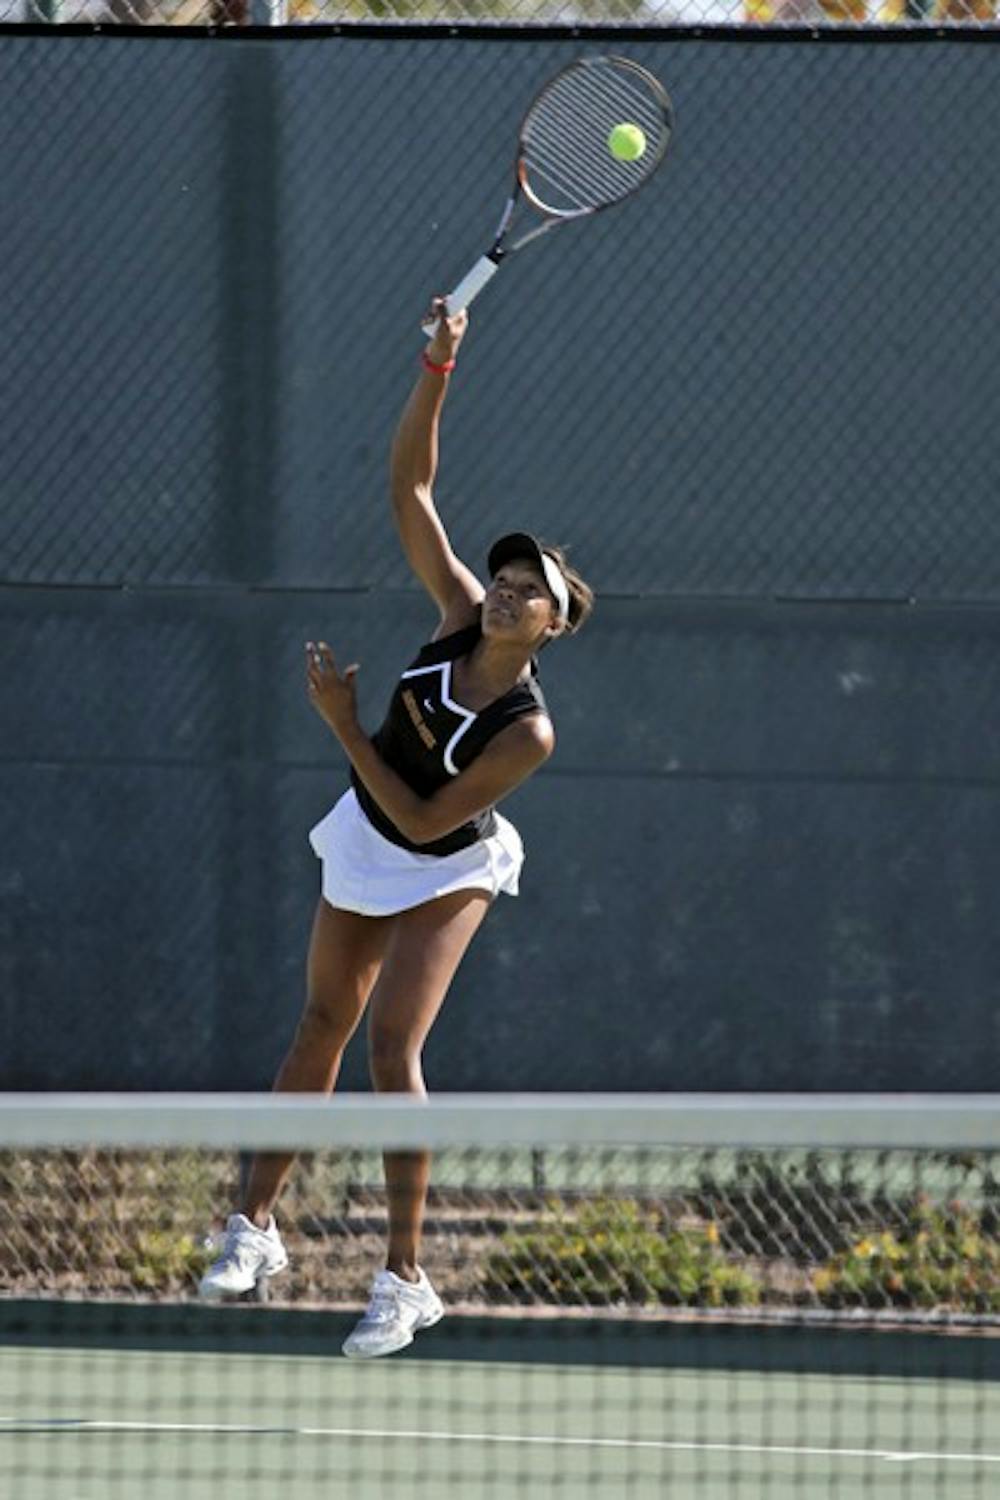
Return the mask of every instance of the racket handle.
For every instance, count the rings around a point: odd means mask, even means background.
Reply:
[[[493,277],[499,266],[499,259],[495,260],[488,255],[483,255],[445,299],[447,311],[451,315],[468,307],[474,299]],[[432,320],[422,325],[427,337],[433,337],[437,323]]]

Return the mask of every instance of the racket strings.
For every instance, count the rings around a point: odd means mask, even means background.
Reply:
[[[524,156],[530,182],[540,178],[558,187],[567,200],[567,204],[553,203],[552,208],[588,209],[625,197],[646,175],[645,171],[634,171],[636,163],[617,161],[609,155],[606,138],[613,126],[607,126],[598,144],[588,140],[581,129],[581,117],[575,116],[563,122],[554,118],[547,121],[543,132],[533,139]],[[588,134],[600,135],[600,126],[594,121],[587,128]]]
[[[614,168],[632,164],[616,162],[609,154],[605,140],[602,157],[587,148],[586,143],[581,144],[578,118],[565,122],[555,119],[546,122],[544,133],[537,142],[535,159],[528,164],[530,168],[553,183],[560,184],[565,192],[573,197],[579,206],[589,206],[597,194],[600,201],[619,196],[622,190],[622,178]],[[603,122],[595,116],[588,124],[588,130],[597,135]]]
[[[522,135],[523,159],[530,187],[539,179],[555,190],[555,194],[535,192],[541,206],[554,213],[582,212],[618,201],[635,190],[658,165],[669,138],[669,105],[653,79],[641,87],[637,80],[646,76],[636,67],[605,61],[599,64],[579,64],[555,80],[539,97],[526,119]],[[607,138],[616,125],[625,123],[638,125],[647,139],[643,154],[633,162],[612,157]]]
[[[531,167],[532,179],[536,182],[540,179],[554,188],[564,201],[560,206],[561,212],[574,211],[587,212],[593,207],[593,198],[582,193],[574,180],[568,180],[560,174],[557,166],[548,165],[544,166],[537,162]]]
[[[606,135],[615,124],[632,122],[642,127],[653,150],[664,131],[664,116],[662,108],[653,103],[649,96],[630,83],[616,77],[606,78],[595,70],[584,78],[586,87],[574,90],[567,104],[573,116],[588,132],[588,143],[599,145],[606,150]],[[645,176],[651,167],[639,162],[617,164],[636,169],[639,176]],[[596,158],[603,164],[607,161],[605,156]],[[646,162],[645,156],[639,161]]]
[[[575,206],[595,206],[614,201],[626,195],[643,181],[648,172],[642,163],[625,161],[611,157],[606,138],[614,126],[603,127],[603,120],[582,121],[577,117],[564,123],[552,121],[526,154],[526,163],[530,177],[541,176],[561,185]],[[587,139],[587,135],[598,137],[596,141]]]
[[[614,201],[631,188],[625,189],[623,179],[605,166],[592,148],[589,152],[580,142],[579,121],[574,119],[562,124],[554,120],[547,122],[545,133],[533,141],[525,159],[530,183],[542,179],[557,187],[567,201],[551,203],[551,207],[559,211],[569,209],[589,209],[604,203]],[[609,154],[605,143],[603,150],[605,156]],[[612,167],[617,164],[609,157]]]
[[[636,116],[635,123],[643,124],[654,136],[662,132],[664,125],[664,113],[662,104],[651,97],[649,93],[618,72],[602,71],[594,66],[585,77],[589,88],[589,96],[582,90],[579,95],[581,105],[591,104],[606,112],[607,118],[614,118],[616,122]]]

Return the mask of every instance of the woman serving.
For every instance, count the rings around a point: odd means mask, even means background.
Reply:
[[[556,739],[537,675],[536,654],[556,637],[578,631],[592,609],[593,593],[559,551],[520,531],[502,536],[489,551],[487,589],[454,553],[433,501],[441,410],[468,320],[465,312],[449,317],[440,298],[433,304],[438,326],[395,434],[391,462],[392,503],[400,540],[411,567],[438,607],[441,623],[396,685],[383,726],[371,737],[358,724],[353,665],[342,670],[324,642],[306,644],[307,694],[351,761],[351,787],[309,836],[322,865],[322,886],[308,954],[306,1007],[274,1086],[277,1092],[331,1092],[345,1048],[368,1006],[370,1071],[376,1091],[425,1095],[421,1051],[459,964],[497,893],[517,894],[523,851],[518,833],[495,806],[549,759]],[[443,1315],[443,1307],[418,1259],[430,1164],[429,1152],[384,1154],[389,1229],[386,1267],[375,1276],[369,1308],[343,1345],[346,1355],[368,1357],[396,1352]],[[272,1211],[295,1157],[269,1153],[255,1157],[240,1212],[230,1215],[222,1253],[202,1279],[200,1293],[207,1298],[243,1293],[288,1265]]]

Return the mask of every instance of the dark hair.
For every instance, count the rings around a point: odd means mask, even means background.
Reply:
[[[566,582],[569,594],[569,607],[568,618],[564,634],[575,634],[581,629],[592,612],[594,605],[594,591],[568,561],[564,549],[540,540],[540,545],[545,553],[552,557],[558,566]]]

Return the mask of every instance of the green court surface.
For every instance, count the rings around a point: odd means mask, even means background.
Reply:
[[[242,1331],[233,1348],[222,1313],[200,1337],[196,1321],[184,1322],[170,1334],[121,1328],[59,1344],[22,1325],[0,1348],[0,1495],[15,1500],[213,1500],[230,1495],[248,1500],[329,1500],[329,1496],[543,1497],[555,1493],[702,1500],[712,1497],[864,1496],[879,1500],[961,1500],[1000,1495],[1000,1392],[995,1341],[880,1333],[697,1331],[663,1324],[641,1328],[535,1327],[510,1321],[491,1332],[488,1319],[450,1319],[401,1356],[365,1364],[342,1359],[338,1344],[351,1320],[315,1313],[309,1343],[271,1333],[275,1315],[261,1310],[229,1326]]]

